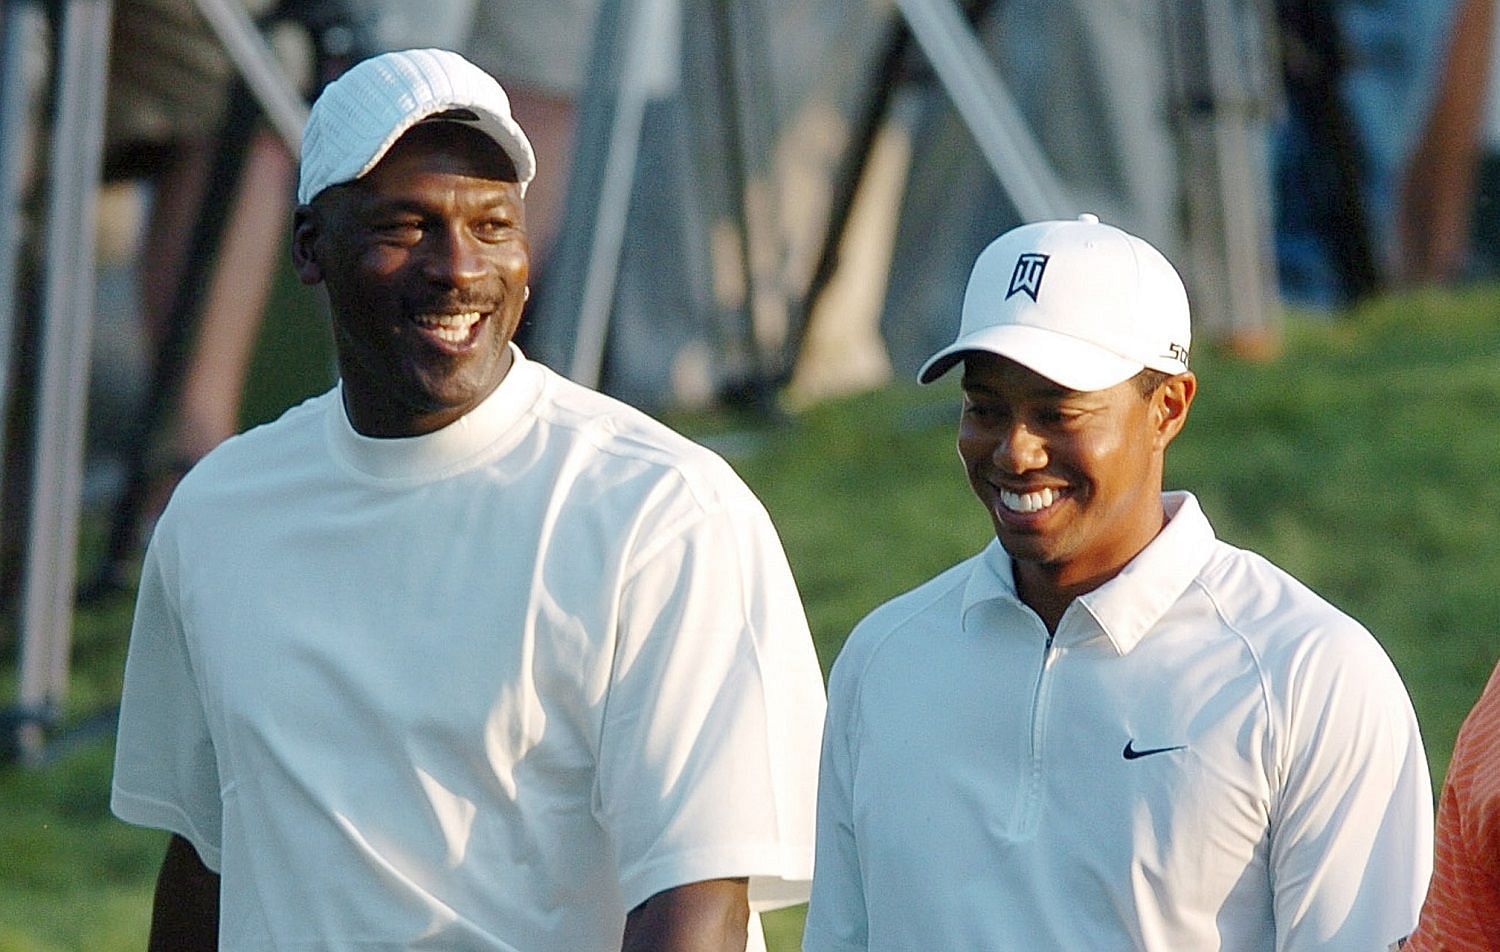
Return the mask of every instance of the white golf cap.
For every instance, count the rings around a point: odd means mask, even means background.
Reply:
[[[535,157],[527,137],[512,117],[508,95],[494,78],[455,52],[438,49],[419,49],[384,53],[361,62],[327,85],[311,108],[302,141],[298,202],[305,205],[327,187],[356,180],[369,172],[404,133],[423,120],[437,118],[473,126],[497,142],[513,162],[523,192],[535,173]]]
[[[1075,221],[1047,221],[1020,226],[998,237],[977,258],[965,291],[959,334],[953,343],[932,355],[919,371],[919,381],[929,384],[962,360],[966,352],[983,351],[1006,357],[1069,389],[1085,392],[1109,388],[1148,368],[1174,374],[1187,371],[1190,341],[1189,308],[1183,281],[1168,260],[1147,242],[1086,214]]]

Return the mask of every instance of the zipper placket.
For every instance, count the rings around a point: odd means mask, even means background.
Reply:
[[[1043,654],[1033,694],[1030,723],[1030,763],[1024,786],[1023,810],[1016,838],[1025,840],[1033,837],[1039,821],[1042,781],[1043,742],[1046,725],[1046,709],[1050,695],[1051,679],[1050,675],[1054,659],[1055,632],[1048,632],[1045,640]]]

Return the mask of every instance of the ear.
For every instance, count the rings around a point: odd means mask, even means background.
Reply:
[[[320,211],[308,205],[300,205],[295,209],[290,252],[294,269],[300,281],[307,285],[315,285],[322,282],[324,277],[322,268],[317,258],[317,241],[320,234]]]
[[[1152,411],[1156,445],[1163,452],[1185,425],[1190,406],[1196,393],[1196,376],[1191,372],[1185,372],[1168,378],[1158,386],[1152,397]]]

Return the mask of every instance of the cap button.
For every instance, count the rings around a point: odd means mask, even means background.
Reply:
[[[1091,224],[1099,224],[1099,219],[1097,215],[1090,213],[1079,214],[1078,221]]]

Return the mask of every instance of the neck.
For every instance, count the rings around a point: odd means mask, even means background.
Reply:
[[[390,386],[372,381],[359,373],[359,368],[341,368],[344,411],[353,429],[363,436],[378,438],[405,438],[425,435],[444,428],[466,415],[491,395],[510,372],[514,359],[508,348],[502,355],[500,368],[494,379],[474,388],[467,397],[435,406],[413,406],[393,397]]]
[[[1049,634],[1055,633],[1062,617],[1068,607],[1077,597],[1094,590],[1115,577],[1123,567],[1123,563],[1109,571],[1083,580],[1066,583],[1059,579],[1057,570],[1053,567],[1012,561],[1018,597],[1041,618]]]
[[[1094,590],[1115,578],[1156,536],[1169,520],[1163,510],[1159,519],[1131,545],[1127,547],[1115,558],[1103,561],[1102,566],[1082,566],[1075,562],[1048,563],[1026,562],[1012,558],[1013,575],[1018,597],[1040,617],[1050,635],[1054,633],[1068,606],[1078,597]]]

